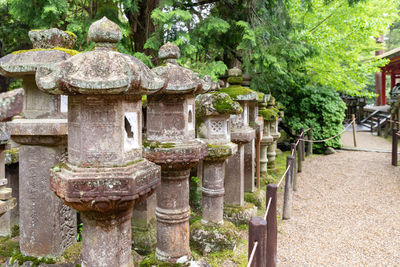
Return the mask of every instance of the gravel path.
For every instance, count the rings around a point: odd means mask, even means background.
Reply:
[[[294,196],[292,219],[284,221],[279,225],[278,242],[278,266],[400,266],[400,168],[391,166],[391,155],[386,153],[341,151],[329,156],[315,156],[307,158],[303,166],[303,171],[298,177],[298,189]],[[363,135],[361,143],[369,147],[375,147],[383,149],[381,141],[388,142],[378,137]],[[282,203],[278,205],[281,210]]]

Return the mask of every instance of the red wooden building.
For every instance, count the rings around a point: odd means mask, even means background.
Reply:
[[[376,52],[377,57],[389,59],[391,61],[387,65],[381,68],[381,73],[376,73],[376,92],[379,96],[377,99],[376,104],[377,106],[386,105],[386,83],[387,75],[390,75],[390,90],[394,87],[396,83],[396,79],[400,79],[400,47],[384,53],[381,50]]]

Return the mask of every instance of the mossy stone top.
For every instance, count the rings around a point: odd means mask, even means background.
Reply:
[[[116,44],[121,39],[121,32],[118,25],[104,17],[100,20],[92,24],[89,30],[89,36],[93,41],[97,42],[94,50],[76,55],[54,66],[54,68],[43,67],[39,69],[36,74],[36,81],[39,88],[47,93],[54,94],[144,94],[157,92],[164,87],[165,81],[156,76],[145,64],[135,57],[114,51]]]
[[[230,114],[239,114],[243,112],[243,110],[238,102],[233,101],[230,96],[224,93],[217,92],[215,93],[209,93],[196,96],[196,117],[200,117],[217,115]]]
[[[218,92],[229,94],[228,95],[234,100],[245,101],[258,100],[258,96],[257,92],[254,91],[247,87],[242,86],[242,74],[241,70],[237,68],[233,68],[228,71],[229,76],[228,81],[230,85],[229,87],[223,88]]]

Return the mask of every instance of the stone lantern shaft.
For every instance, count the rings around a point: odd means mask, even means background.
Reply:
[[[189,179],[190,169],[196,165],[204,157],[206,152],[204,144],[195,139],[195,106],[194,93],[202,87],[202,82],[195,73],[178,65],[176,60],[180,55],[179,47],[168,42],[159,49],[159,59],[166,59],[166,65],[153,69],[155,73],[167,81],[167,86],[159,94],[147,97],[147,144],[144,150],[145,157],[151,161],[161,166],[161,185],[157,193],[156,219],[157,223],[157,241],[156,256],[158,260],[174,263],[181,258],[189,259],[190,255],[189,238],[189,218],[190,214],[189,199]]]

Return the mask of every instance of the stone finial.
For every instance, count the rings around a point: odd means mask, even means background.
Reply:
[[[223,93],[209,93],[205,94],[199,95],[196,98],[196,117],[201,117],[214,115],[231,114],[239,114],[243,112],[243,110],[238,102],[233,101],[227,94]]]
[[[172,43],[169,42],[160,47],[158,54],[159,58],[162,59],[178,59],[180,56],[180,50],[178,46]]]
[[[160,48],[159,53],[159,57],[163,59],[167,59],[167,64],[164,66],[160,66],[153,69],[153,70],[158,76],[167,81],[167,87],[161,91],[165,94],[177,94],[196,93],[197,90],[201,91],[202,87],[202,82],[197,73],[187,68],[182,67],[177,64],[175,59],[179,57],[179,48],[175,45],[171,43],[167,43]]]
[[[78,54],[56,65],[52,68],[43,67],[39,69],[36,74],[36,82],[40,90],[50,94],[68,94],[72,95],[77,94],[110,94],[114,95],[126,93],[129,94],[141,94],[154,93],[163,88],[165,81],[156,76],[144,63],[135,57],[117,52],[111,49],[121,38],[121,31],[118,25],[104,17],[104,18],[92,24],[89,29],[89,36],[91,40],[97,42],[95,50]]]
[[[62,31],[56,28],[50,28],[52,29],[38,30],[31,30],[28,34],[31,41],[34,49],[49,49],[57,47],[71,49],[74,45],[77,39],[76,35],[71,32]]]
[[[119,26],[115,23],[105,17],[103,17],[103,18],[93,23],[90,27],[88,33],[89,39],[94,42],[99,43],[118,43],[122,38],[122,32]]]

